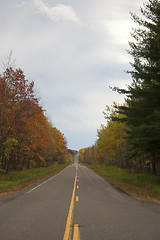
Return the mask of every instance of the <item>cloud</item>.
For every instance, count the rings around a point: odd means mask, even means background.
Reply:
[[[27,1],[23,1],[15,5],[17,8],[22,8],[27,4],[29,3]]]
[[[2,1],[0,12],[1,40],[0,51],[3,58],[12,49],[15,55],[16,61],[16,66],[22,68],[26,76],[30,81],[34,81],[39,93],[43,107],[52,120],[54,125],[67,137],[69,148],[77,149],[92,145],[96,139],[97,131],[101,124],[106,122],[102,113],[106,105],[112,105],[112,101],[123,102],[123,96],[116,93],[110,90],[109,86],[125,87],[130,81],[130,75],[124,74],[123,70],[128,70],[130,58],[124,49],[128,49],[128,42],[132,26],[128,11],[137,12],[143,0],[136,0],[132,1],[124,0],[98,0],[82,0],[78,1],[72,0],[21,0],[9,1]]]
[[[76,15],[75,11],[73,10],[72,6],[68,5],[60,4],[55,5],[57,6],[51,7],[47,6],[42,0],[34,0],[34,4],[37,9],[43,14],[45,15],[51,20],[55,22],[62,21],[62,20],[69,21],[74,21],[72,22],[81,23]]]

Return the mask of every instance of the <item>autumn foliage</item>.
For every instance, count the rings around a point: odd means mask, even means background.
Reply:
[[[1,172],[7,172],[11,170],[18,170],[35,167],[46,166],[56,161],[65,162],[67,158],[67,144],[65,139],[61,132],[50,124],[39,102],[39,100],[34,91],[34,82],[30,82],[26,79],[22,70],[21,69],[13,70],[12,68],[8,68],[0,77],[0,168]]]
[[[133,37],[133,41],[129,43],[130,48],[128,52],[133,58],[133,62],[131,64],[132,70],[128,71],[132,79],[132,82],[125,89],[116,87],[112,89],[125,96],[125,102],[121,105],[115,105],[107,118],[107,124],[98,131],[98,139],[95,146],[96,150],[96,159],[101,163],[113,165],[120,167],[126,167],[133,171],[142,171],[151,173],[155,175],[160,175],[160,30],[160,2],[157,0],[148,0],[140,10],[142,16],[140,17],[135,14],[131,13],[132,20],[137,24],[137,28],[133,29],[131,36]],[[83,162],[84,161],[90,162],[90,153],[93,147],[79,151]]]
[[[93,163],[98,162],[102,164],[111,165],[115,165],[119,167],[127,167],[128,163],[128,161],[126,161],[125,156],[127,154],[128,148],[128,144],[125,138],[126,136],[126,125],[120,122],[109,120],[108,119],[106,125],[101,125],[101,128],[97,130],[97,139],[95,144],[91,147],[85,148],[80,150],[79,153],[79,157],[81,162],[88,163]],[[115,116],[120,114],[116,114],[113,110],[108,107],[107,107],[105,113],[104,111],[105,118],[107,118],[114,115]]]

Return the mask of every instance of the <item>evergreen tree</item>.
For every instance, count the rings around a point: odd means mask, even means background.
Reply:
[[[152,164],[153,173],[156,174],[156,162],[160,156],[160,2],[157,0],[149,0],[149,2],[145,3],[143,8],[140,8],[142,15],[141,19],[136,15],[131,13],[132,18],[138,26],[132,33],[133,41],[129,43],[130,47],[129,54],[134,58],[134,62],[131,65],[133,70],[127,72],[131,74],[132,80],[132,84],[128,86],[127,90],[125,89],[113,88],[121,94],[126,94],[125,105],[123,106],[117,107],[117,112],[123,114],[124,118],[119,120],[127,122],[128,128],[128,137],[132,147],[130,157],[147,155],[150,159]]]

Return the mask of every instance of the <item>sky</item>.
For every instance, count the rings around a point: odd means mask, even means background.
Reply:
[[[0,37],[1,41],[0,48],[0,70],[3,71],[3,62],[12,50],[12,56],[15,61],[15,67],[23,70],[27,80],[35,82],[36,90],[41,99],[41,103],[46,112],[47,116],[54,126],[60,130],[66,138],[68,143],[68,148],[78,150],[82,148],[92,146],[95,142],[97,138],[97,129],[100,129],[101,124],[106,124],[103,113],[105,109],[106,105],[111,106],[114,101],[120,103],[124,102],[124,97],[111,90],[110,87],[124,87],[131,82],[131,76],[124,71],[131,69],[129,63],[132,59],[125,50],[129,49],[128,41],[133,41],[130,35],[133,27],[136,27],[130,17],[130,12],[140,15],[139,9],[143,4],[143,0],[53,0],[0,0]]]

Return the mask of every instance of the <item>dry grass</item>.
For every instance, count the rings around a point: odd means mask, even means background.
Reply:
[[[93,164],[88,166],[89,167],[116,187],[120,189],[128,194],[138,200],[145,201],[149,201],[153,202],[160,203],[160,178],[159,176],[155,176],[144,174],[140,174],[132,173],[125,169],[121,169],[113,166],[108,166],[96,164]]]
[[[66,165],[64,164],[60,164],[56,163],[49,167],[45,167],[36,169],[32,169],[19,171],[12,171],[10,172],[6,175],[0,175],[0,195],[5,195],[3,194],[14,192],[22,189],[38,181],[40,181],[45,178],[47,178],[54,175],[64,169]]]

